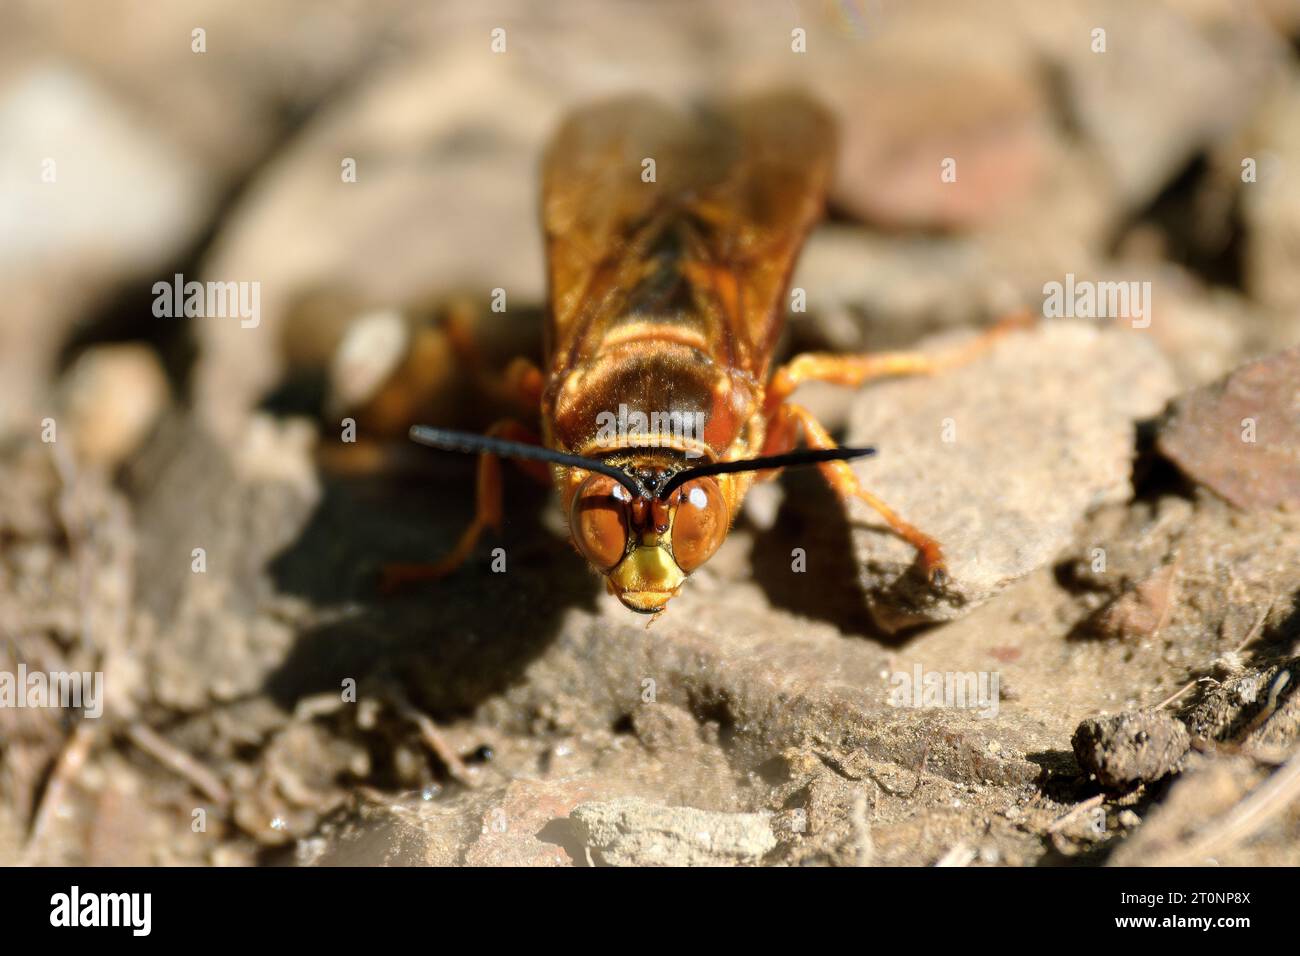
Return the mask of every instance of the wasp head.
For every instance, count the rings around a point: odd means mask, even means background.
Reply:
[[[688,574],[708,560],[725,539],[731,520],[726,497],[716,478],[704,476],[673,483],[673,472],[643,467],[629,472],[636,490],[606,474],[592,474],[583,480],[570,504],[570,525],[574,542],[592,566],[605,575],[608,589],[628,608],[643,613],[657,613],[675,595]]]
[[[628,608],[643,613],[661,612],[688,575],[713,555],[727,535],[734,506],[743,495],[744,485],[736,482],[734,475],[857,458],[875,453],[873,448],[806,449],[765,456],[692,465],[679,458],[632,457],[620,461],[587,456],[528,443],[416,425],[409,434],[419,443],[446,450],[548,462],[569,477],[565,483],[573,542],[591,565],[605,576],[608,589]]]

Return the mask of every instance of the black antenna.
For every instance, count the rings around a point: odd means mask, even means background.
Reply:
[[[441,429],[428,426],[413,426],[409,432],[410,438],[417,443],[444,450],[472,453],[490,453],[503,457],[542,461],[580,468],[604,475],[620,483],[635,496],[646,495],[648,490],[636,477],[617,467],[600,460],[554,450],[543,446],[472,433]],[[662,500],[675,489],[694,478],[730,473],[792,467],[870,456],[876,453],[875,447],[840,447],[828,449],[806,449],[782,454],[735,461],[709,463],[678,472],[655,490],[655,496]]]
[[[623,470],[599,460],[557,451],[543,446],[478,434],[441,429],[428,426],[413,426],[409,432],[410,438],[417,443],[445,450],[472,453],[490,453],[503,457],[543,461],[581,468],[607,476],[619,482],[635,496],[641,496],[646,491],[635,478]]]
[[[822,463],[827,461],[846,460],[873,455],[877,450],[873,447],[851,448],[847,446],[827,449],[808,449],[782,454],[735,461],[719,462],[703,465],[676,473],[658,490],[657,497],[662,499],[683,484],[695,478],[720,474],[783,468]]]

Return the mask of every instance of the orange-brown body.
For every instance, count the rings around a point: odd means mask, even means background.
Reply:
[[[704,117],[684,118],[648,100],[624,100],[583,111],[562,127],[545,159],[542,212],[550,270],[551,304],[541,416],[544,442],[552,448],[644,467],[678,467],[686,461],[732,461],[759,455],[767,438],[766,381],[785,314],[785,286],[802,239],[821,211],[832,162],[832,123],[819,107],[800,96],[778,95],[742,102]],[[619,434],[619,448],[612,448],[599,423],[622,410],[677,418],[698,428]],[[717,477],[730,520],[756,475],[747,472]],[[558,464],[552,469],[567,514],[586,473]],[[646,181],[647,160],[654,161],[653,181]]]
[[[715,553],[752,482],[795,460],[816,464],[840,497],[862,499],[918,550],[920,566],[933,584],[943,579],[941,548],[863,487],[845,460],[862,450],[839,450],[820,422],[789,398],[800,381],[817,380],[853,387],[878,376],[934,372],[973,353],[969,348],[939,358],[906,352],[853,356],[802,354],[774,372],[771,365],[786,315],[786,288],[803,239],[821,213],[833,163],[833,124],[823,109],[800,95],[780,94],[745,100],[689,117],[636,97],[580,110],[561,127],[544,158],[542,199],[550,297],[544,368],[518,362],[507,375],[515,392],[540,411],[541,436],[514,420],[499,421],[482,443],[448,433],[415,437],[438,447],[481,450],[477,509],[473,522],[448,556],[428,569],[399,568],[396,579],[442,575],[466,560],[484,528],[500,529],[502,514],[499,456],[504,453],[557,485],[574,543],[625,606],[649,614],[663,609],[689,573]],[[791,454],[801,434],[815,458]],[[525,453],[539,441],[547,453]]]

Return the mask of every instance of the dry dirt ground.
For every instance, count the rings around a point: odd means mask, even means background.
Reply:
[[[0,225],[0,671],[103,671],[104,714],[0,707],[0,862],[135,864],[1297,865],[1300,861],[1300,68],[1300,9],[1290,3],[998,4],[974,17],[959,3],[861,5],[862,17],[813,24],[814,52],[790,65],[788,24],[730,6],[563,6],[542,17],[502,2],[477,12],[407,3],[258,6],[199,2],[159,7],[115,0],[76,16],[21,2],[0,15],[0,136],[32,163],[55,153],[62,184],[34,184],[5,167],[0,186],[24,213],[21,229]],[[919,585],[905,548],[864,509],[844,508],[813,472],[756,489],[722,550],[653,622],[618,606],[572,549],[549,492],[509,473],[506,527],[452,578],[389,596],[376,586],[383,564],[443,554],[473,512],[473,463],[410,446],[402,434],[412,420],[481,429],[497,401],[455,358],[451,329],[468,328],[489,369],[538,350],[545,295],[536,221],[536,156],[563,111],[593,96],[645,86],[668,100],[778,82],[809,87],[838,114],[842,156],[829,219],[812,237],[793,281],[809,294],[781,349],[950,348],[1012,307],[1042,308],[1045,281],[1150,281],[1149,319],[1045,319],[943,377],[799,393],[838,436],[881,448],[858,472],[876,493],[944,542],[953,575],[939,593]],[[174,275],[261,282],[261,321],[154,318],[151,285]],[[924,680],[970,676],[977,700],[927,696]],[[490,54],[489,30],[506,21],[513,53]],[[958,156],[958,182],[939,184],[939,158]],[[191,51],[194,25],[206,27],[208,52]],[[507,312],[489,311],[494,288],[508,291]],[[346,157],[357,159],[357,182],[339,181]]]

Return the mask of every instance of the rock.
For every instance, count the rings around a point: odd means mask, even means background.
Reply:
[[[1073,752],[1084,771],[1095,776],[1102,786],[1110,790],[1128,790],[1142,783],[1154,782],[1176,770],[1191,745],[1185,724],[1167,714],[1150,711],[1135,711],[1086,719],[1079,726],[1072,739]]]
[[[408,353],[410,342],[410,331],[404,317],[392,309],[362,313],[348,327],[334,355],[330,368],[327,411],[347,412],[372,399]]]
[[[0,135],[10,146],[9,160],[0,170],[0,192],[5,195],[9,213],[0,222],[0,264],[18,270],[67,255],[87,256],[132,270],[155,263],[197,227],[210,185],[195,163],[131,110],[70,64],[52,63],[20,73],[0,89]]]
[[[198,165],[161,133],[77,67],[59,60],[11,73],[0,85],[0,141],[7,143],[6,158],[0,165],[0,196],[4,197],[5,215],[0,218],[0,284],[5,287],[7,320],[0,324],[0,432],[21,428],[30,435],[49,408],[47,384],[54,377],[60,355],[80,318],[99,307],[125,277],[146,276],[194,236],[210,201],[212,185]]]
[[[480,834],[466,852],[464,863],[475,866],[566,866],[572,863],[570,855],[559,842],[541,838],[542,831],[550,822],[565,818],[575,806],[597,795],[597,791],[581,781],[536,781],[522,780],[512,782],[482,811]]]
[[[1132,829],[1138,826],[1142,823],[1141,817],[1133,811],[1128,809],[1123,809],[1117,816],[1117,823],[1122,827],[1126,829]]]
[[[70,370],[64,384],[63,407],[66,411],[66,424],[81,460],[111,470],[122,463],[139,448],[160,415],[169,397],[169,386],[156,353],[147,346],[129,345],[96,346],[81,355]]]
[[[1112,507],[1099,510],[1075,549],[1075,554],[1063,559],[1055,569],[1058,580],[1075,593],[1096,594],[1100,602],[1114,600],[1147,582],[1169,573],[1168,568],[1181,536],[1196,519],[1195,503],[1181,496],[1167,495],[1148,503],[1140,503],[1128,508]],[[1196,540],[1201,543],[1210,538],[1207,533]]]
[[[453,866],[460,864],[465,827],[463,821],[468,809],[461,798],[450,805],[430,800],[399,801],[377,804],[364,802],[341,818],[328,820],[318,833],[297,843],[294,854],[296,864],[307,866]]]
[[[1135,640],[1154,637],[1167,617],[1176,594],[1176,565],[1172,562],[1155,570],[1148,576],[1123,592],[1102,608],[1087,623],[1088,628],[1099,636]]]
[[[1046,99],[1034,79],[1019,38],[1004,36],[998,54],[990,55],[984,44],[963,47],[976,55],[954,58],[954,45],[935,44],[934,30],[957,30],[961,14],[954,10],[941,27],[931,18],[908,18],[873,55],[857,59],[851,72],[823,79],[823,92],[837,108],[841,124],[841,147],[833,200],[861,219],[893,228],[970,228],[995,217],[1034,191],[1049,154],[1050,128]]]
[[[1285,754],[1291,751],[1300,737],[1300,695],[1294,693],[1295,678],[1300,672],[1300,658],[1294,657],[1259,668],[1245,668],[1240,658],[1227,655],[1215,662],[1215,681],[1205,683],[1183,716],[1190,731],[1194,736],[1217,741],[1231,741],[1257,753],[1261,751]]]
[[[1189,477],[1239,507],[1249,509],[1292,508],[1300,506],[1300,381],[1300,346],[1240,367],[1221,381],[1178,398],[1161,426],[1156,447]]]
[[[1214,834],[1225,835],[1223,822],[1249,793],[1266,777],[1266,771],[1248,757],[1241,755],[1199,762],[1178,777],[1163,800],[1148,813],[1142,826],[1121,844],[1107,863],[1116,866],[1200,866],[1215,865],[1294,866],[1300,863],[1300,844],[1295,823],[1280,828],[1273,840],[1206,840]]]
[[[1295,173],[1300,166],[1300,80],[1292,79],[1273,92],[1260,106],[1254,127],[1243,142],[1235,143],[1234,157],[1239,188],[1241,216],[1244,229],[1244,285],[1250,296],[1268,307],[1290,313],[1300,306],[1300,270],[1296,253],[1300,246],[1300,179]],[[1242,161],[1253,160],[1253,181],[1242,182]]]
[[[863,389],[851,417],[846,443],[877,446],[879,454],[854,467],[865,487],[914,525],[941,542],[948,562],[948,581],[936,590],[909,572],[915,560],[915,550],[888,531],[873,510],[856,500],[850,504],[855,552],[869,606],[878,623],[889,631],[924,622],[954,619],[981,604],[1012,581],[1045,564],[1071,543],[1076,523],[1091,508],[1129,495],[1135,420],[1156,414],[1173,389],[1172,374],[1160,354],[1141,335],[1064,320],[1048,320],[1033,330],[1009,335],[982,358],[933,378],[901,380]],[[931,339],[920,347],[932,352],[945,346]]]
[[[1245,340],[1265,326],[1264,315],[1243,297],[1223,288],[1202,289],[1192,277],[1180,269],[1166,267],[1152,274],[1153,284],[1160,292],[1153,297],[1151,331],[1155,342],[1174,368],[1181,390],[1202,386],[1222,376],[1248,357]],[[1133,265],[1125,269],[1114,269],[1105,279],[1124,280],[1134,276]]]
[[[80,64],[110,88],[130,99],[141,113],[222,179],[239,175],[262,158],[287,128],[381,55],[383,38],[393,29],[392,16],[400,14],[405,0],[377,0],[365,18],[357,18],[347,4],[320,10],[305,0],[283,0],[255,11],[204,0],[151,10],[147,19],[137,17],[133,0],[108,0],[82,16],[49,5],[20,11],[16,24],[6,24],[27,47],[53,51]],[[196,27],[204,30],[202,52],[194,50]]]
[[[1260,806],[1243,815],[1242,802],[1261,786],[1280,784],[1287,767],[1272,770],[1270,765],[1293,755],[1300,732],[1300,697],[1278,693],[1290,686],[1286,678],[1300,667],[1300,658],[1293,657],[1222,680],[1205,683],[1185,716],[1190,735],[1231,744],[1211,756],[1191,755],[1166,796],[1146,813],[1141,827],[1120,845],[1109,862],[1113,865],[1160,865],[1175,866],[1218,865],[1293,866],[1300,862],[1300,822],[1293,813],[1272,815]],[[1285,808],[1286,798],[1272,803],[1279,809]],[[1283,615],[1275,617],[1275,626],[1282,624]]]
[[[686,710],[668,703],[661,703],[651,707],[642,707],[633,712],[631,720],[633,731],[641,743],[652,753],[689,750],[694,739],[699,736],[699,725],[693,714]]]
[[[132,651],[146,664],[158,701],[178,711],[198,710],[214,699],[236,699],[264,686],[269,669],[277,665],[294,641],[298,606],[278,595],[270,563],[276,554],[303,533],[322,492],[310,460],[310,447],[293,419],[278,422],[263,416],[256,418],[236,456],[217,446],[205,429],[191,419],[166,418],[133,462],[127,477],[134,494],[140,541],[137,560],[138,629]]]
[[[975,324],[984,319],[993,305],[987,292],[989,272],[997,272],[982,245],[967,238],[954,236],[916,237],[900,240],[829,222],[813,231],[797,263],[792,285],[807,290],[808,313],[791,316],[792,332],[816,339],[812,347],[845,351],[908,345],[927,332]]]
[[[1215,138],[1226,135],[1249,118],[1239,105],[1260,97],[1286,55],[1278,37],[1258,17],[1240,16],[1231,4],[1207,4],[1200,13],[1156,5],[1135,5],[1113,0],[1105,3],[1065,4],[1054,18],[1028,14],[1023,28],[1038,36],[1045,54],[1058,63],[1071,119],[1104,159],[1130,208],[1150,201],[1193,156]],[[1105,51],[1094,50],[1097,28],[1105,29]]]
[[[579,836],[599,862],[617,866],[712,866],[754,864],[777,845],[768,814],[722,813],[705,811],[687,807],[665,807],[634,798],[601,803],[585,803],[575,808],[569,816]]]
[[[364,778],[369,771],[369,756],[360,743],[331,732],[318,724],[304,721],[292,723],[272,736],[266,744],[263,771],[249,780],[239,773],[233,795],[233,817],[240,827],[264,845],[278,845],[306,836],[315,830],[321,818],[344,803],[347,795],[340,782],[352,778]]]

